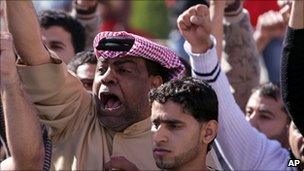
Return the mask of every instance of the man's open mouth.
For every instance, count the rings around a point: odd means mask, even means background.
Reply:
[[[116,110],[120,108],[122,104],[120,99],[115,94],[111,93],[101,93],[99,97],[100,97],[102,107],[104,110],[111,111]]]

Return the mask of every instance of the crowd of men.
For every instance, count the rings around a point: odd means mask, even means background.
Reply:
[[[283,46],[280,86],[273,83],[260,84],[259,54],[265,46],[266,24],[273,26],[281,21],[271,13],[260,17],[271,16],[275,24],[265,23],[260,18],[258,22],[259,32],[254,35],[250,24],[248,11],[244,9],[242,1],[206,1],[202,4],[192,6],[182,12],[177,19],[177,27],[184,41],[183,50],[189,56],[183,59],[172,50],[161,44],[139,35],[124,31],[97,31],[100,18],[96,15],[98,0],[89,1],[75,0],[72,14],[61,11],[49,10],[37,14],[31,1],[1,1],[0,66],[0,87],[3,112],[0,116],[0,128],[1,152],[7,154],[1,164],[0,170],[239,170],[304,170],[304,127],[302,113],[304,106],[302,99],[303,76],[304,32],[304,1],[300,0],[286,3],[284,14],[288,13],[285,40]],[[296,160],[301,161],[296,164],[289,163]]]

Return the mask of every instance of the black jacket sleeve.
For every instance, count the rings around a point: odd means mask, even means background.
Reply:
[[[296,30],[297,29],[288,28],[287,34],[284,43],[283,55],[282,59],[281,72],[281,77],[282,95],[285,106],[288,111],[290,116],[303,136],[304,134],[304,29],[300,29]]]

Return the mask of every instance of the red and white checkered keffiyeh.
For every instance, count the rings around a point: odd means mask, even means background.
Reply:
[[[185,72],[185,68],[179,58],[173,51],[166,47],[158,44],[140,36],[129,33],[123,31],[119,32],[111,32],[108,31],[104,32],[100,32],[95,38],[93,44],[95,54],[97,58],[101,57],[106,59],[111,58],[123,57],[127,56],[142,57],[156,62],[160,64],[167,69],[170,73],[170,79],[175,79],[183,77]],[[131,37],[135,39],[134,43],[132,47],[129,51],[111,51],[107,50],[105,51],[95,49],[98,45],[100,40],[106,37],[114,37],[116,36],[129,38]]]

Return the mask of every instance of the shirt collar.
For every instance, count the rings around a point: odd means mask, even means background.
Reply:
[[[141,121],[135,123],[127,128],[121,133],[123,135],[121,136],[128,137],[132,137],[140,135],[146,133],[151,130],[152,123],[151,122],[150,117],[147,118]]]

